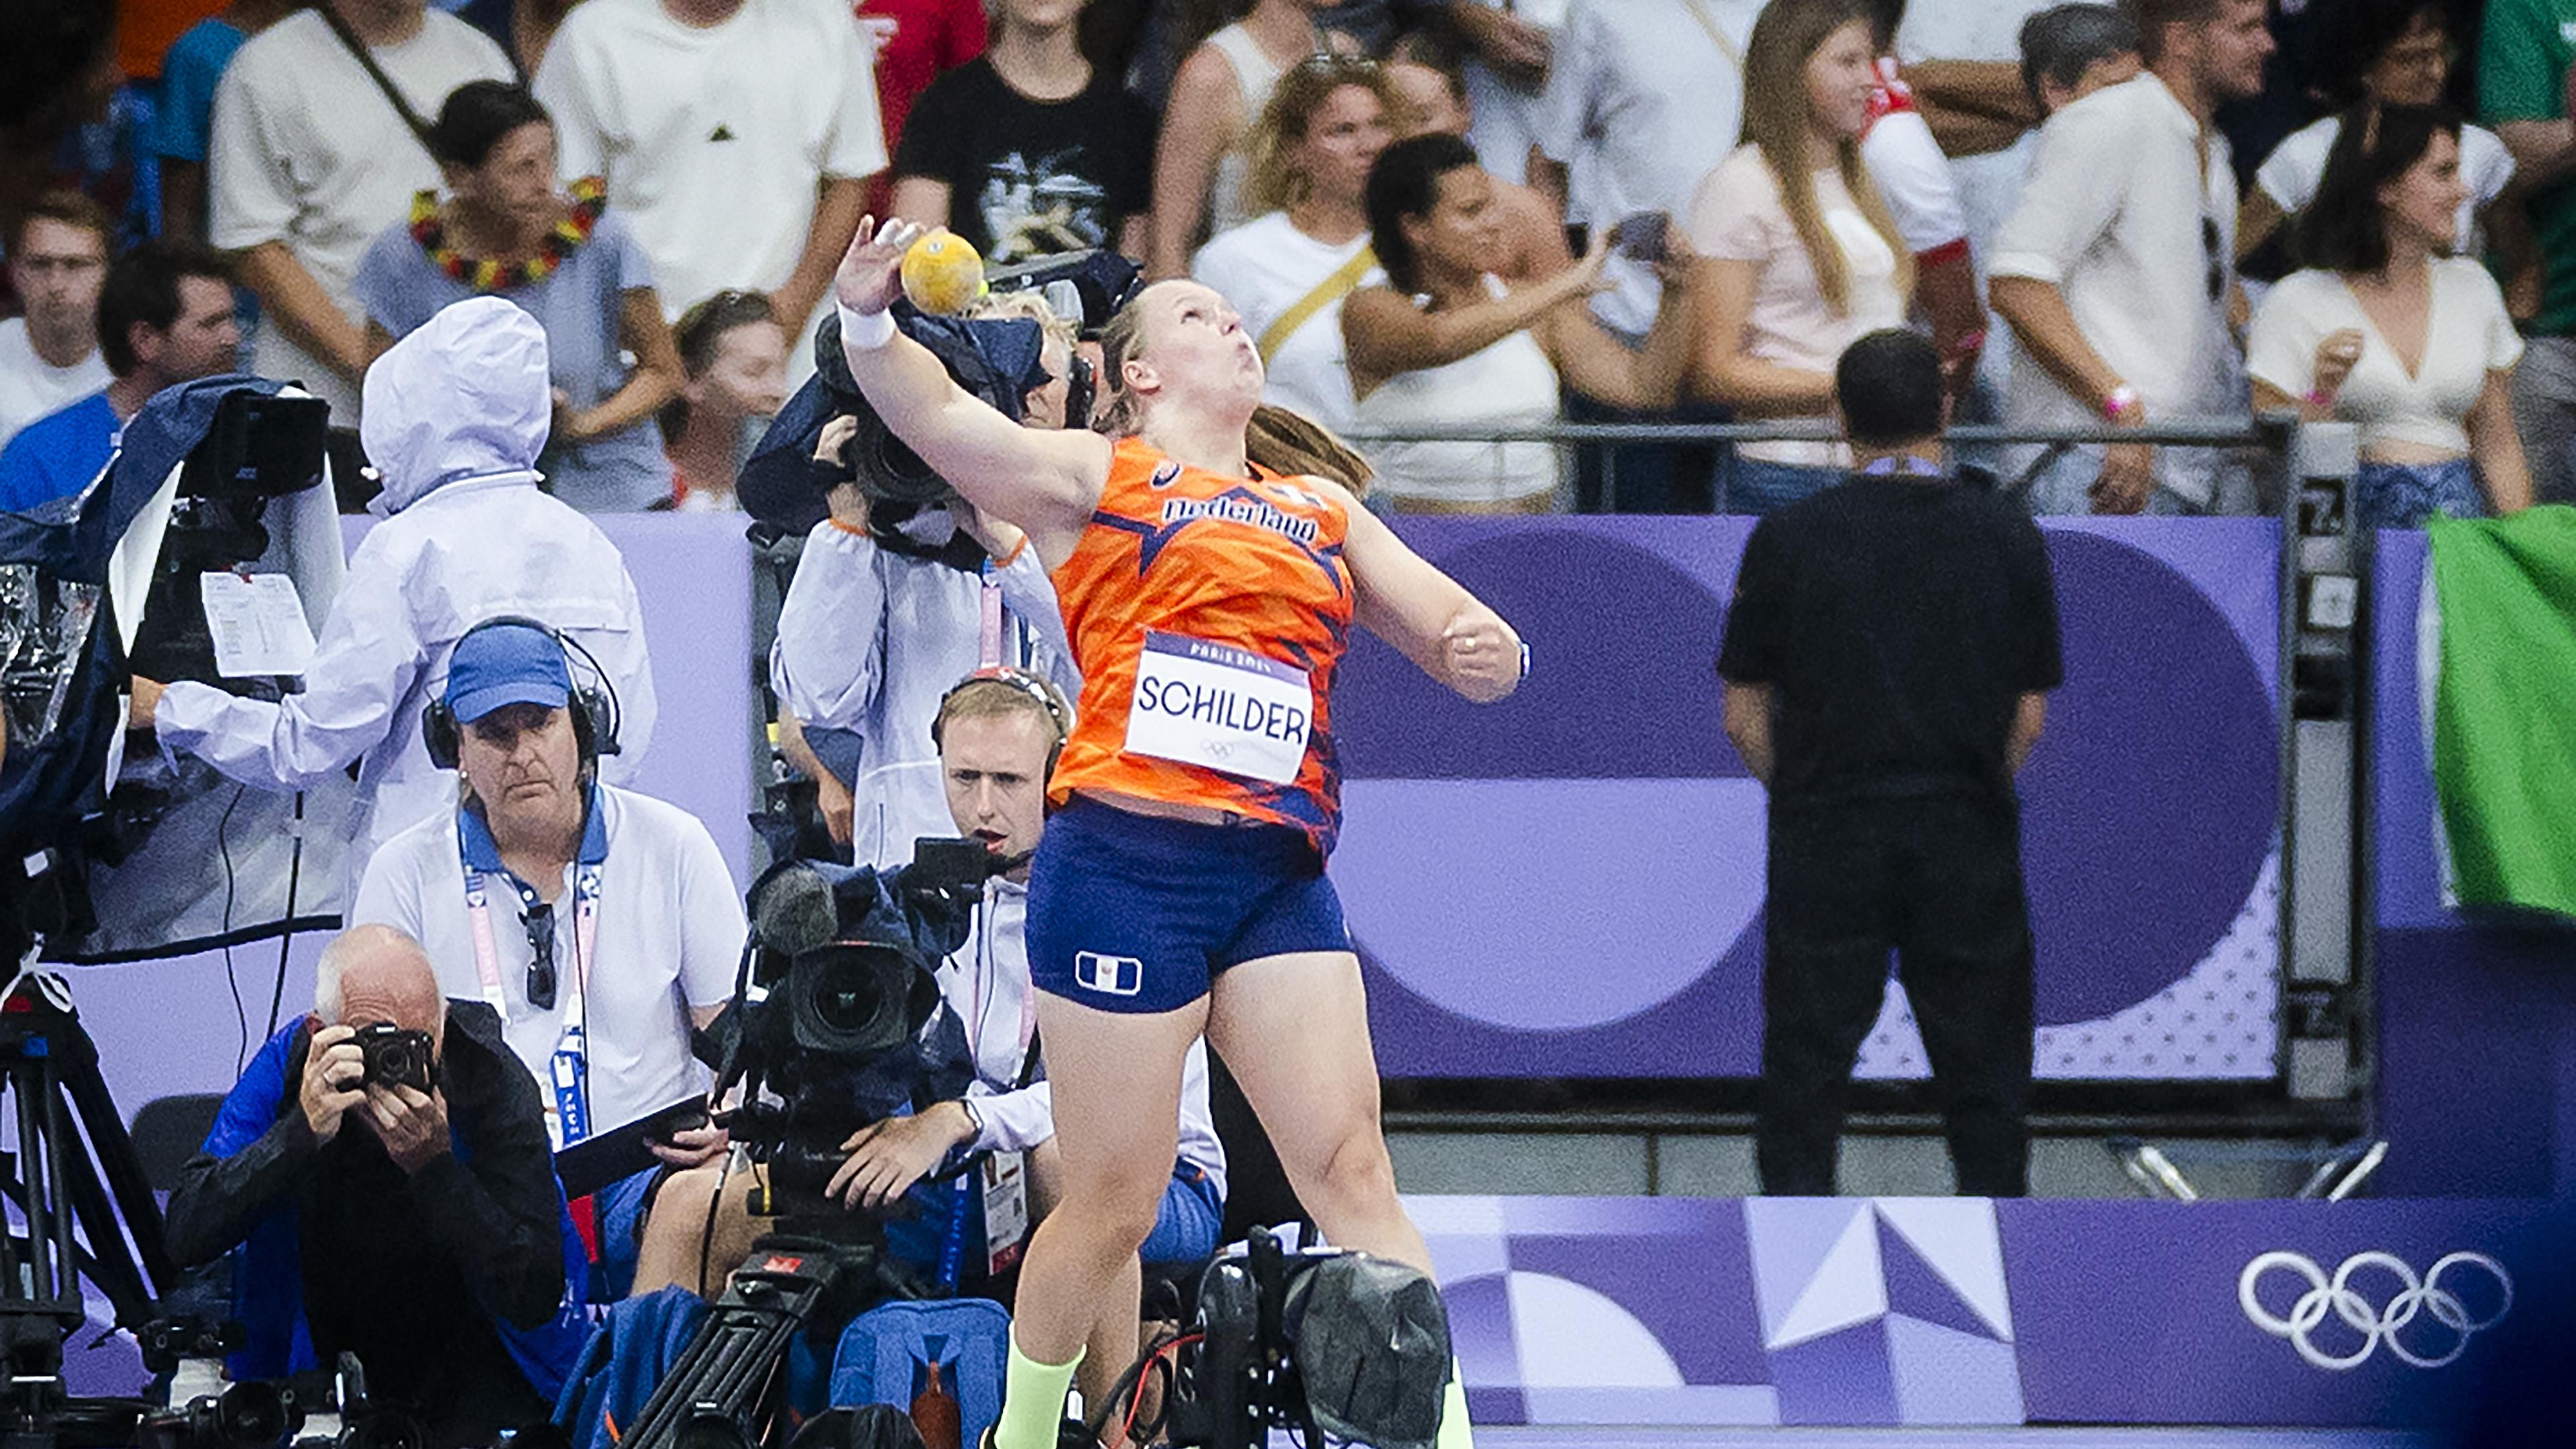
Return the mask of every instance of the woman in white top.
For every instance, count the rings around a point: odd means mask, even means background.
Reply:
[[[1156,147],[1146,274],[1151,280],[1186,275],[1191,251],[1201,240],[1241,224],[1262,210],[1245,204],[1242,194],[1249,167],[1249,136],[1282,75],[1302,58],[1314,55],[1357,53],[1358,45],[1347,36],[1322,30],[1314,17],[1330,0],[1258,0],[1242,19],[1215,32],[1193,50],[1175,74]]]
[[[2445,6],[2438,0],[2341,0],[2320,74],[2348,83],[2351,103],[2367,108],[2387,105],[2438,106],[2447,94],[2455,44]],[[2281,140],[2260,166],[2241,204],[2235,245],[2240,259],[2253,254],[2286,218],[2296,217],[2312,203],[2344,118],[2339,114],[2326,117]],[[2478,254],[2483,238],[2482,221],[2514,175],[2515,162],[2499,136],[2482,128],[2464,125],[2460,133],[2460,170],[2466,192],[2457,210],[2453,250],[2464,257]]]
[[[1338,433],[1354,427],[1354,402],[1338,317],[1345,298],[1380,277],[1369,239],[1364,193],[1371,166],[1390,141],[1395,95],[1383,70],[1367,60],[1318,54],[1284,73],[1253,132],[1246,198],[1256,218],[1213,238],[1192,260],[1189,276],[1228,297],[1265,366],[1264,401],[1294,410]]]
[[[1698,387],[1745,419],[1826,419],[1831,412],[1835,362],[1847,344],[1870,331],[1903,324],[1912,283],[1912,261],[1859,154],[1876,78],[1870,27],[1856,0],[1773,0],[1756,21],[1746,52],[1744,130],[1749,139],[1704,179],[1693,201],[1688,235],[1700,257]],[[1739,445],[1722,478],[1724,511],[1762,515],[1838,482],[1846,455],[1838,444],[1789,442]]]
[[[2522,349],[2493,278],[2474,260],[2447,256],[2462,193],[2458,121],[2432,108],[2389,105],[2347,126],[2329,161],[2317,197],[2300,220],[2299,251],[2309,265],[2274,288],[2254,317],[2248,344],[2248,367],[2258,408],[2298,409],[2308,421],[2341,420],[2361,424],[2361,462],[2354,513],[2366,527],[2418,527],[2436,509],[2458,517],[2517,511],[2531,502],[2531,481],[2511,417],[2509,378]]]
[[[1691,339],[1687,256],[1668,266],[1657,324],[1643,351],[1632,351],[1601,327],[1584,304],[1602,283],[1609,231],[1599,230],[1586,257],[1548,279],[1511,288],[1497,276],[1508,250],[1506,217],[1471,145],[1460,136],[1434,132],[1390,145],[1370,173],[1365,194],[1374,250],[1389,280],[1351,295],[1340,318],[1361,431],[1395,431],[1425,427],[1523,428],[1558,418],[1561,374],[1585,395],[1638,412],[1670,407]],[[1560,480],[1560,452],[1548,442],[1389,442],[1370,450],[1378,491],[1401,511],[1472,513],[1548,512]]]

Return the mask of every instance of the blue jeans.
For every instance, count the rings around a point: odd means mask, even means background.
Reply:
[[[1723,512],[1735,515],[1761,516],[1776,512],[1842,481],[1846,474],[1837,468],[1790,464],[1745,457],[1738,452],[1726,465],[1721,503]]]
[[[2362,463],[2356,472],[2354,507],[2356,523],[2365,528],[2421,529],[2436,511],[2459,519],[2487,517],[2489,511],[2470,459],[2458,458],[2435,463],[2419,464]]]
[[[1222,1216],[1222,1201],[1213,1179],[1196,1166],[1183,1162],[1177,1166],[1159,1207],[1155,1226],[1140,1250],[1140,1259],[1147,1264],[1193,1263],[1213,1255],[1218,1245]]]

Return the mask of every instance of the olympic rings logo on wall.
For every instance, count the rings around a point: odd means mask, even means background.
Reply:
[[[2496,1258],[2464,1250],[2441,1257],[2421,1277],[2404,1260],[2384,1251],[2356,1252],[2329,1274],[2312,1259],[2290,1251],[2268,1251],[2250,1260],[2239,1277],[2239,1301],[2246,1318],[2265,1333],[2288,1340],[2303,1360],[2322,1370],[2350,1371],[2368,1360],[2383,1342],[2398,1360],[2420,1369],[2440,1368],[2461,1357],[2473,1335],[2502,1321],[2513,1305],[2513,1280]],[[2276,1270],[2289,1272],[2308,1285],[2283,1316],[2272,1313],[2258,1298],[2260,1280]],[[2339,1354],[2320,1346],[2313,1335],[2331,1314],[2360,1338],[2357,1347]],[[2397,1291],[2381,1306],[2352,1284],[2357,1276],[2374,1269],[2395,1282]],[[2469,1286],[2478,1276],[2492,1281],[2492,1289],[2471,1292],[2468,1303],[2452,1288]],[[2411,1346],[2404,1335],[2420,1316],[2438,1327],[2416,1330]]]

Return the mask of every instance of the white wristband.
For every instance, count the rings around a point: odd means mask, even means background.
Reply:
[[[836,301],[836,309],[841,325],[843,347],[857,351],[875,350],[884,346],[895,336],[896,326],[889,311],[857,312]]]

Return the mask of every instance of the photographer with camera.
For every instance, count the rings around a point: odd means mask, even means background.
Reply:
[[[460,804],[398,833],[376,853],[349,914],[352,921],[388,924],[420,940],[447,995],[486,1002],[501,1018],[503,1037],[536,1082],[557,1151],[706,1093],[709,1076],[690,1054],[690,1028],[707,1024],[728,1000],[747,927],[734,884],[715,842],[699,819],[663,801],[597,782],[598,749],[614,730],[600,693],[576,687],[568,644],[539,621],[504,617],[480,623],[458,642],[422,729],[433,762],[455,766],[463,784]],[[621,1298],[633,1273],[640,1225],[663,1173],[646,1169],[575,1203],[591,1252],[593,1298]],[[723,1150],[723,1132],[699,1125],[651,1145],[669,1168],[696,1166]]]
[[[582,1338],[580,1258],[556,1183],[536,1090],[503,1041],[498,1017],[481,1002],[445,1000],[419,943],[387,926],[358,926],[337,937],[320,957],[315,1012],[270,1038],[226,1098],[204,1150],[187,1164],[167,1206],[167,1243],[174,1261],[194,1267],[235,1251],[233,1311],[248,1339],[228,1365],[235,1381],[279,1377],[356,1353],[375,1399],[406,1405],[434,1446],[489,1444],[496,1432],[543,1419]]]
[[[994,525],[953,495],[937,504],[872,495],[864,461],[855,455],[860,421],[846,413],[825,423],[813,454],[816,468],[830,472],[829,517],[813,527],[782,606],[771,661],[772,686],[782,713],[795,719],[802,743],[789,736],[790,759],[815,780],[825,827],[856,863],[890,868],[908,860],[913,840],[948,829],[927,728],[944,689],[983,662],[1022,664],[1069,690],[1079,689],[1052,589],[1015,528]],[[1089,388],[1074,388],[1076,332],[1032,297],[993,300],[1041,327],[1039,363],[1047,379],[1021,397],[1023,426],[1046,429],[1079,426]],[[991,662],[982,657],[985,616],[996,601],[1027,642]]]
[[[418,735],[423,706],[448,653],[472,624],[502,614],[541,615],[596,658],[620,708],[620,750],[602,766],[611,783],[631,778],[651,737],[656,708],[637,591],[618,550],[589,519],[540,490],[535,464],[548,435],[552,406],[545,334],[532,316],[506,300],[480,296],[450,305],[388,349],[365,373],[364,450],[383,474],[384,492],[371,507],[382,519],[350,555],[346,584],[332,602],[301,692],[274,701],[240,696],[203,682],[133,679],[131,724],[156,731],[164,751],[197,755],[230,778],[264,791],[293,791],[355,763],[359,796],[349,812],[346,884],[335,903],[350,903],[374,849],[415,821],[453,809],[452,773],[429,759]]]
[[[846,1155],[825,1190],[850,1210],[883,1211],[909,1196],[924,1216],[887,1223],[894,1253],[927,1268],[954,1230],[963,1242],[968,1284],[1015,1261],[1023,1232],[1061,1200],[1066,1172],[1055,1138],[1051,1090],[1038,1063],[1037,999],[1030,983],[1025,928],[1029,863],[1045,828],[1047,775],[1067,733],[1071,710],[1053,687],[1023,671],[982,670],[947,691],[931,725],[953,826],[1006,868],[977,887],[966,943],[941,959],[935,971],[943,1006],[925,1034],[934,1042],[954,1032],[973,1054],[973,1077],[961,1094],[867,1126],[840,1144]],[[1216,1249],[1224,1199],[1226,1161],[1210,1115],[1205,1047],[1189,1051],[1179,1110],[1179,1148],[1141,1261],[1162,1264],[1197,1262]],[[709,1290],[700,1265],[737,1263],[762,1225],[745,1217],[739,1191],[726,1200],[710,1250],[704,1220],[716,1173],[704,1170],[675,1177],[648,1227],[638,1288],[674,1281]],[[1140,1289],[1133,1259],[1089,1335],[1085,1397],[1096,1403],[1136,1351]],[[1000,1156],[993,1170],[967,1177],[961,1192],[913,1189],[965,1153]],[[877,880],[896,898],[921,885],[922,864],[879,873]],[[969,1198],[964,1225],[949,1222],[961,1197]]]

